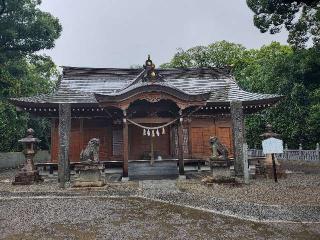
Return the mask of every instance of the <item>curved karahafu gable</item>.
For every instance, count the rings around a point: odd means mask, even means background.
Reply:
[[[168,84],[164,83],[153,83],[151,84],[142,82],[133,85],[123,90],[113,94],[105,95],[99,94],[95,94],[95,99],[99,102],[101,106],[110,106],[117,107],[123,109],[128,108],[131,103],[137,100],[145,100],[149,102],[158,102],[161,100],[170,100],[174,102],[178,105],[180,109],[184,109],[191,106],[204,106],[209,98],[210,96],[210,92],[201,93],[197,94],[189,94],[177,88],[173,87]]]

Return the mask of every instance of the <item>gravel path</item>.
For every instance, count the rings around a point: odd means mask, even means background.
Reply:
[[[320,174],[290,174],[285,178],[278,179],[278,183],[275,183],[273,179],[260,178],[251,180],[249,185],[232,186],[220,184],[215,184],[208,186],[201,183],[201,176],[205,176],[198,174],[200,175],[198,179],[192,179],[185,181],[178,182],[178,187],[180,191],[198,194],[204,194],[218,198],[222,198],[230,200],[262,204],[277,205],[288,205],[292,206],[297,205],[310,205],[319,206],[320,202]],[[225,175],[223,171],[214,173],[218,175]],[[204,175],[209,175],[209,172]]]
[[[11,186],[10,178],[15,175],[11,170],[0,174],[0,199],[19,197],[40,196],[62,197],[99,196],[103,197],[108,196],[138,196],[150,199],[163,201],[184,206],[209,210],[227,215],[259,221],[282,221],[305,222],[320,222],[320,201],[319,176],[314,174],[306,175],[289,175],[287,179],[280,179],[277,185],[272,180],[262,179],[258,179],[251,182],[249,186],[244,185],[235,187],[215,184],[211,186],[206,186],[200,183],[201,178],[184,181],[166,180],[146,181],[112,182],[101,188],[87,188],[81,189],[69,188],[62,190],[59,188],[55,178],[47,178],[44,183],[27,186]],[[222,170],[215,173],[218,174],[223,174]]]
[[[129,239],[302,239],[311,240],[320,238],[320,224],[258,223],[215,214],[169,204],[134,198],[87,197],[81,198],[62,197],[26,198],[22,197],[18,199],[2,199],[0,206],[0,235],[2,239]]]

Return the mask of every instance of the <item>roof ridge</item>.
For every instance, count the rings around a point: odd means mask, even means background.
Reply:
[[[131,82],[122,88],[117,91],[120,92],[139,82],[139,81],[142,77],[146,71],[144,68],[135,79]]]

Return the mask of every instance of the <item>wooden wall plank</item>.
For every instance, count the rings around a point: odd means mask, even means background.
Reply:
[[[100,139],[101,143],[99,156],[101,160],[122,160],[123,158],[122,153],[117,155],[114,154],[114,133],[115,135],[117,130],[122,137],[122,127],[117,129],[116,127],[109,124],[103,119],[83,119],[83,123],[81,125],[81,120],[76,120],[72,119],[71,137],[70,146],[70,160],[73,162],[79,160],[81,150],[85,147],[90,139],[96,137]],[[189,129],[188,135],[189,139],[189,151],[188,155],[184,150],[184,158],[196,158],[205,159],[209,157],[211,153],[209,142],[209,138],[212,136],[217,136],[224,145],[228,148],[230,157],[233,156],[231,121],[227,120],[223,121],[208,119],[192,119],[191,123],[184,129]],[[150,137],[143,136],[140,128],[129,125],[129,159],[140,159],[144,151],[150,151]],[[155,137],[155,151],[158,151],[165,158],[178,157],[178,154],[174,154],[175,150],[172,141],[174,140],[171,129],[166,127],[166,134],[159,137]],[[58,137],[58,119],[52,120],[51,145],[51,156],[52,162],[58,162],[58,157],[59,146]],[[185,139],[185,147],[187,150],[187,139]],[[122,143],[119,143],[119,148],[123,148]]]
[[[109,160],[112,154],[112,149],[111,130],[102,120],[96,121],[93,119],[85,119],[84,124],[80,124],[80,119],[72,119],[71,127],[70,150],[69,157],[71,162],[76,162],[80,161],[80,154],[82,150],[86,147],[90,139],[95,138],[100,138],[100,143],[99,156],[100,160]],[[53,130],[51,144],[51,150],[52,162],[58,162],[59,140],[57,119],[54,124],[56,124]]]
[[[210,137],[217,136],[222,143],[227,147],[231,157],[232,155],[232,144],[231,123],[229,120],[225,121],[221,121],[210,119],[193,119],[191,123],[190,129],[191,154],[192,158],[208,159],[211,154],[211,147],[209,143]]]

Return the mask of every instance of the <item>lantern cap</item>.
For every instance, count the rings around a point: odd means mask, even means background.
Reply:
[[[27,129],[26,134],[27,132],[27,136],[26,137],[19,140],[18,141],[18,142],[25,143],[37,143],[42,141],[40,140],[39,139],[34,137],[33,134],[34,136],[34,130],[32,128],[28,128],[30,129]]]
[[[265,139],[274,137],[272,138],[280,138],[280,134],[274,133],[272,129],[272,125],[268,123],[266,126],[266,132],[260,135],[260,137],[264,138]]]

